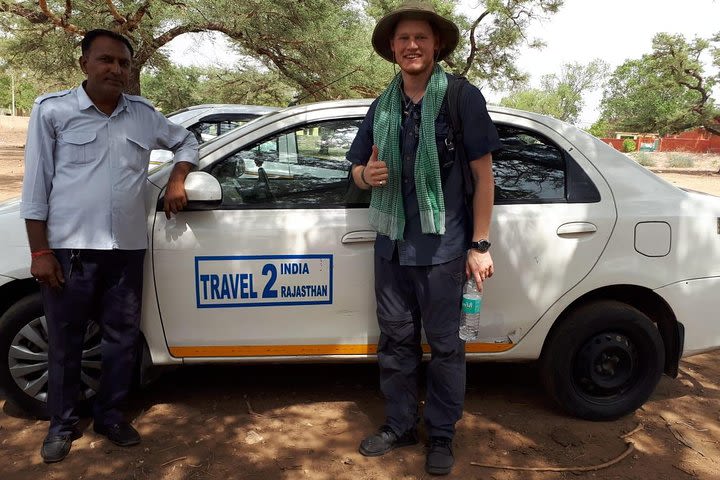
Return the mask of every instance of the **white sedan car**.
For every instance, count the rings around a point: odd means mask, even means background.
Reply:
[[[631,412],[647,401],[663,372],[675,377],[680,358],[720,347],[720,198],[678,189],[583,131],[545,116],[496,107],[489,107],[505,148],[494,155],[496,187],[491,240],[496,273],[485,285],[481,338],[466,345],[469,361],[540,361],[540,372],[551,396],[569,413],[587,419],[611,419]],[[167,221],[161,207],[170,165],[155,170],[147,180],[148,245],[140,354],[142,366],[229,362],[361,361],[374,359],[379,334],[375,313],[372,259],[375,234],[368,222],[367,195],[348,186],[349,162],[344,158],[350,142],[368,108],[370,101],[337,101],[294,107],[272,113],[202,145],[200,170],[187,177],[188,209]],[[17,200],[0,206],[0,381],[8,397],[31,412],[42,413],[47,393],[47,334],[40,296],[29,272],[30,256]],[[99,373],[98,327],[92,323],[87,330],[83,370],[86,396],[93,395]],[[438,148],[445,148],[443,134],[438,132]]]

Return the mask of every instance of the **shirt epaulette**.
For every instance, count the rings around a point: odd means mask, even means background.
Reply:
[[[125,94],[125,98],[130,101],[136,102],[144,104],[154,110],[155,110],[155,107],[149,100],[142,96]]]
[[[39,104],[46,100],[50,98],[57,98],[65,96],[71,93],[73,91],[70,89],[66,89],[68,90],[64,90],[56,92],[48,93],[40,96],[35,99],[35,104]]]

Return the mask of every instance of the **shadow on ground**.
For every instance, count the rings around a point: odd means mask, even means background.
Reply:
[[[48,422],[28,419],[6,402],[0,420],[0,442],[4,455],[2,480],[17,480],[41,477],[57,479],[330,479],[423,479],[424,446],[420,445],[401,449],[379,458],[366,458],[357,453],[358,442],[383,421],[383,402],[378,388],[376,364],[346,365],[301,365],[193,366],[167,372],[149,387],[134,394],[127,411],[144,439],[140,446],[122,450],[93,433],[87,421],[84,437],[74,443],[70,456],[60,464],[46,466],[37,454]],[[468,390],[464,417],[459,423],[455,443],[457,462],[453,478],[536,479],[589,477],[627,480],[641,478],[640,471],[659,479],[691,478],[691,473],[716,472],[717,444],[706,443],[720,438],[717,428],[700,432],[701,419],[714,409],[717,420],[718,389],[707,381],[717,370],[717,354],[711,362],[704,356],[685,364],[679,380],[664,378],[652,399],[637,413],[613,422],[589,422],[568,418],[552,404],[542,390],[534,365],[472,364],[468,367]],[[636,454],[605,470],[585,474],[520,472],[470,466],[470,461],[519,466],[576,466],[600,464],[621,454],[628,447],[620,435],[636,428],[641,423],[644,429],[636,434]],[[698,428],[699,439],[686,432],[684,439],[696,449],[677,445],[679,421]],[[672,417],[683,411],[684,419]]]

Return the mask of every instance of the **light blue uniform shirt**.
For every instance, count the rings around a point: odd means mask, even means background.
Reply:
[[[150,152],[154,149],[168,149],[175,153],[174,162],[198,163],[198,145],[193,135],[184,128],[169,121],[144,98],[130,95],[122,95],[114,112],[109,116],[99,111],[82,87],[43,96],[36,100],[31,114],[25,151],[25,166],[20,214],[22,218],[46,221],[49,248],[82,249],[143,249],[147,247],[147,218],[145,195]]]

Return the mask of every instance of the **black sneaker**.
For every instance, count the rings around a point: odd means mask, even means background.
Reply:
[[[110,441],[119,446],[125,447],[139,444],[141,440],[139,433],[128,423],[123,422],[111,425],[104,425],[94,424],[93,429],[99,434],[106,436]]]
[[[71,448],[72,441],[81,437],[80,432],[72,432],[74,433],[62,435],[48,435],[44,440],[41,449],[41,455],[45,463],[54,463],[62,461],[68,454]]]
[[[393,449],[406,446],[414,445],[418,443],[417,432],[414,428],[405,432],[405,433],[398,437],[388,425],[382,425],[378,432],[365,438],[360,444],[359,451],[363,456],[381,456]]]
[[[452,440],[445,437],[431,437],[426,460],[425,471],[433,475],[446,475],[451,472],[454,462],[454,458],[452,450]]]

